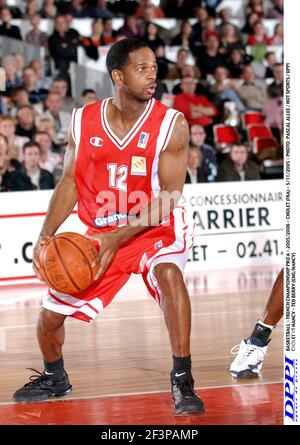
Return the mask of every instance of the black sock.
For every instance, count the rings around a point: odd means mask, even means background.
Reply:
[[[186,357],[177,357],[173,356],[173,367],[172,376],[176,378],[176,377],[180,377],[184,375],[182,374],[187,374],[189,377],[191,374],[191,355],[190,355]]]
[[[49,375],[49,377],[60,378],[64,375],[64,361],[62,356],[61,358],[56,361],[52,362],[48,362],[44,360],[44,364],[45,370],[46,375]]]
[[[253,337],[257,338],[262,341],[262,342],[265,347],[268,343],[268,341],[272,331],[272,329],[266,326],[259,321],[258,321],[255,326],[253,332],[252,331],[251,337]]]

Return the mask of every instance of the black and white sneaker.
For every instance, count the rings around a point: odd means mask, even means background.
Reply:
[[[230,366],[230,372],[233,377],[238,378],[245,378],[258,377],[260,374],[267,351],[268,345],[264,345],[261,340],[253,337],[249,337],[246,339],[241,341],[238,351],[236,346],[231,349],[231,353],[237,353],[237,355],[233,361]]]
[[[72,388],[68,378],[68,374],[64,371],[64,376],[58,379],[53,377],[53,375],[47,375],[44,370],[43,374],[33,368],[28,368],[37,373],[37,375],[33,375],[28,379],[31,380],[13,394],[13,398],[17,403],[22,402],[38,402],[46,400],[52,397],[60,397],[65,395],[71,392]]]
[[[171,375],[172,396],[175,406],[175,415],[190,414],[198,414],[204,412],[204,403],[196,393],[194,390],[194,381],[192,376],[190,372],[177,373],[172,370]]]

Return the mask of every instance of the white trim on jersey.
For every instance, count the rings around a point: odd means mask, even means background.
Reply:
[[[159,179],[158,174],[158,166],[160,153],[166,148],[166,144],[168,143],[174,127],[177,118],[181,113],[174,109],[168,109],[161,124],[159,134],[157,140],[155,156],[153,160],[152,166],[151,179],[152,190],[155,198],[157,197],[160,191]]]
[[[43,300],[43,307],[52,311],[65,315],[70,316],[77,312],[81,312],[87,315],[92,319],[96,318],[99,312],[103,310],[103,305],[101,300],[97,297],[90,300],[82,300],[78,299],[66,294],[60,293],[54,290],[50,289],[46,295]]]
[[[111,98],[107,98],[102,101],[101,105],[100,114],[101,118],[102,126],[104,130],[107,135],[117,148],[121,150],[125,149],[138,132],[149,116],[153,108],[155,103],[155,99],[151,99],[148,103],[143,113],[136,122],[132,128],[125,136],[122,140],[118,138],[111,128],[108,122],[107,117],[107,109],[108,103]]]
[[[75,145],[75,160],[77,157],[78,151],[80,143],[81,131],[81,126],[82,114],[84,107],[74,109],[72,113],[71,124],[71,132]]]

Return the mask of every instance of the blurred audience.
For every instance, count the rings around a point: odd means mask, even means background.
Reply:
[[[227,158],[220,164],[217,177],[217,181],[237,181],[252,180],[256,180],[260,179],[259,167],[252,161],[248,159],[249,157],[248,149],[245,144],[241,143],[242,144],[233,144],[231,148]]]

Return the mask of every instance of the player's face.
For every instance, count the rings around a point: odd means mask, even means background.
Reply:
[[[147,48],[142,48],[129,54],[129,62],[122,71],[122,86],[129,94],[142,101],[147,101],[152,98],[156,88],[157,65],[155,56],[151,49]]]

